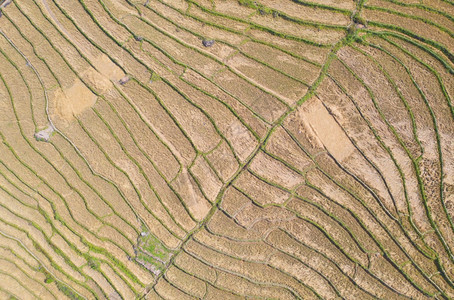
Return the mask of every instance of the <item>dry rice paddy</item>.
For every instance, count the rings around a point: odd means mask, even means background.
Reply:
[[[405,1],[393,0],[322,1],[272,0],[5,0],[0,5],[0,299],[318,299],[454,299],[454,143],[454,3],[450,0]]]

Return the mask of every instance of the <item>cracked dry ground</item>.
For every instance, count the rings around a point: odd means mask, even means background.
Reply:
[[[1,3],[0,34],[0,299],[225,299],[244,298],[273,299],[399,299],[454,298],[454,102],[454,3],[450,0],[308,0],[8,0]]]

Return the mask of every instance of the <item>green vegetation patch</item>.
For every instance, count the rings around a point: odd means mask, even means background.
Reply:
[[[89,259],[88,257],[87,263],[90,268],[95,269],[99,269],[100,265],[100,261],[98,259],[91,257]]]
[[[56,282],[57,288],[64,294],[69,298],[73,300],[83,300],[84,298],[80,296],[73,292],[70,288],[63,284],[59,282]]]
[[[273,13],[273,10],[261,4],[256,1],[248,0],[239,0],[238,2],[241,6],[245,6],[256,10],[262,15],[271,14]]]
[[[151,272],[157,276],[163,271],[169,262],[174,253],[175,252],[169,249],[156,237],[152,233],[147,230],[143,230],[138,238],[137,244],[135,247],[135,260]]]
[[[364,25],[362,26],[367,26],[367,22],[365,18],[361,17],[359,14],[355,14],[353,17],[353,22],[357,24]]]
[[[49,284],[55,281],[55,279],[53,277],[44,267],[41,266],[37,269],[41,272],[44,273],[45,277],[44,282],[48,284]]]
[[[150,83],[158,81],[162,80],[161,79],[161,77],[155,72],[153,72],[150,78]]]

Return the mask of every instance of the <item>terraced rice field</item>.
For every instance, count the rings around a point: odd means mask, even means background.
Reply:
[[[454,53],[454,3],[450,0],[278,0],[6,0],[1,3],[0,32],[0,299],[195,299],[400,299],[454,299]]]

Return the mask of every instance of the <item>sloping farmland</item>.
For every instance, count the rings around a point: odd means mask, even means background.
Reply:
[[[451,0],[107,0],[2,0],[0,6],[0,299],[450,299],[454,298],[454,5]]]

